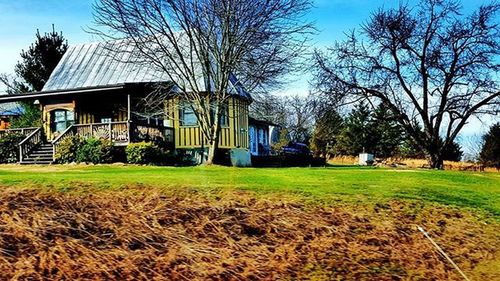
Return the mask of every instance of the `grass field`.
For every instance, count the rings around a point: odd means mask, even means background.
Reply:
[[[500,174],[447,171],[413,170],[349,167],[263,169],[215,167],[79,166],[28,166],[6,165],[0,167],[0,279],[64,280],[302,280],[461,280],[457,273],[416,229],[417,225],[423,226],[472,280],[500,280]]]
[[[471,208],[481,211],[485,211],[495,216],[500,216],[500,173],[468,173],[453,171],[403,170],[351,167],[262,169],[248,168],[244,169],[221,167],[186,167],[180,168],[168,167],[126,166],[54,166],[48,167],[0,166],[0,185],[27,188],[38,188],[65,191],[74,190],[82,191],[81,186],[109,190],[121,189],[132,186],[150,187],[168,192],[188,189],[211,195],[239,190],[253,192],[257,195],[276,194],[289,197],[296,197],[308,201],[327,204],[338,201],[355,202],[374,202],[395,199],[412,199]]]

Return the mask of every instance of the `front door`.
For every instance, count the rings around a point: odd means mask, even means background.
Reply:
[[[70,126],[74,124],[75,124],[75,115],[73,111],[62,109],[57,109],[52,111],[51,112],[51,131],[52,135],[54,138],[56,137],[63,132]]]
[[[250,125],[249,129],[250,151],[252,155],[258,155],[258,142],[257,133],[255,127],[251,126]]]

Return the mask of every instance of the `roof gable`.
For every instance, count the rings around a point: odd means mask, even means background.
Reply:
[[[129,45],[124,45],[118,41],[104,42],[71,46],[64,55],[45,85],[42,91],[54,91],[107,86],[128,83],[136,83],[165,82],[169,80],[166,74],[149,67],[134,56],[134,49]]]
[[[42,90],[43,92],[52,91],[65,91],[74,89],[103,87],[121,84],[134,83],[171,82],[168,74],[161,70],[142,60],[139,56],[140,52],[134,44],[128,44],[123,40],[112,41],[86,44],[70,46],[53,72]],[[251,99],[251,97],[244,88],[235,76],[231,74],[229,89],[230,93]],[[199,88],[203,91],[206,87],[205,82],[200,72]],[[172,81],[179,85],[178,81]]]

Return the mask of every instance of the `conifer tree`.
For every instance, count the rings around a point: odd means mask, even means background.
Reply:
[[[495,167],[500,170],[500,122],[491,127],[487,134],[483,135],[483,145],[482,149],[480,153],[480,161],[485,165],[491,167]]]
[[[402,127],[398,124],[395,116],[385,104],[381,103],[375,110],[372,115],[371,122],[371,131],[373,131],[373,136],[375,144],[372,152],[376,157],[385,158],[396,155],[403,141],[403,132]]]
[[[8,87],[8,94],[18,94],[41,91],[55,68],[66,51],[68,47],[67,40],[63,37],[62,32],[56,32],[53,25],[53,31],[42,35],[37,29],[35,42],[26,50],[22,50],[21,55],[22,60],[17,63],[15,67],[15,73],[18,78],[13,81]],[[13,128],[20,127],[25,127],[40,126],[41,115],[40,110],[36,105],[26,102],[21,102],[21,105],[23,113],[21,117],[12,120],[11,125]],[[1,80],[5,83],[7,81]]]
[[[333,109],[328,109],[324,108],[319,110],[316,117],[316,121],[311,141],[311,148],[317,155],[321,155],[325,156],[332,152],[330,151],[334,146],[337,138],[342,129],[343,123],[343,119],[337,111]]]
[[[371,125],[371,112],[368,106],[364,103],[360,103],[353,109],[346,119],[344,126],[337,139],[334,149],[335,154],[340,155],[357,155],[362,152],[372,152],[375,146],[375,136],[374,131]]]

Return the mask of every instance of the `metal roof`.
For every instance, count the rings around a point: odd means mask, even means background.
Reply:
[[[165,73],[154,70],[133,57],[134,52],[129,47],[125,47],[118,41],[94,43],[73,46],[68,49],[44,86],[42,92],[67,90],[79,88],[86,88],[99,87],[127,83],[137,83],[160,82],[169,81]]]
[[[6,103],[0,104],[0,116],[17,116],[22,114],[23,110],[19,103],[12,102],[8,102],[10,103]]]
[[[72,89],[104,87],[114,85],[132,83],[173,82],[180,86],[182,81],[170,81],[168,74],[152,65],[141,58],[140,53],[136,46],[123,40],[76,45],[69,47],[42,90],[42,92],[67,91]],[[233,94],[252,99],[235,76],[231,74],[229,91]],[[204,90],[206,86],[200,73],[199,89]],[[180,75],[172,75],[177,78]]]
[[[94,93],[99,92],[99,93],[108,92],[116,92],[117,90],[121,90],[125,88],[128,84],[118,84],[116,85],[112,85],[93,87],[78,88],[65,90],[48,91],[34,92],[17,94],[5,95],[0,95],[0,109],[3,104],[21,101],[32,101],[41,98],[56,97],[65,95],[69,95],[90,93]]]

